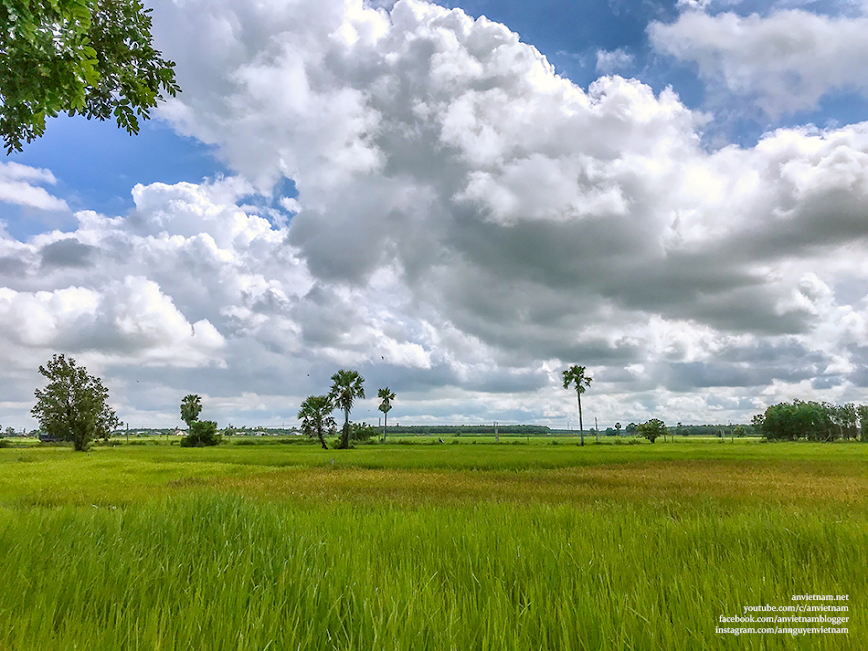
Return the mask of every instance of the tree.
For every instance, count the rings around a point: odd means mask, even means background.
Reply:
[[[849,439],[851,438],[856,439],[858,430],[857,425],[858,415],[855,404],[851,403],[847,403],[838,408],[838,413],[841,423],[841,434],[843,438]]]
[[[868,442],[868,406],[862,405],[857,405],[855,408],[859,419],[860,439],[863,442]]]
[[[762,432],[768,440],[795,440],[802,438],[819,441],[829,441],[834,439],[839,430],[835,422],[836,414],[835,406],[813,402],[806,402],[796,399],[792,403],[782,402],[767,408],[761,419],[757,419],[756,424],[761,424]]]
[[[583,447],[584,443],[582,417],[581,396],[591,384],[593,378],[585,376],[586,367],[573,365],[568,369],[563,371],[563,388],[569,389],[571,384],[575,384],[577,396],[580,427],[581,444]]]
[[[753,429],[755,434],[758,434],[763,435],[764,414],[755,414],[751,419],[751,425]]]
[[[107,404],[109,392],[99,378],[90,375],[84,366],[78,366],[73,358],[55,354],[45,367],[39,366],[39,373],[49,381],[46,387],[35,391],[37,402],[30,413],[38,420],[42,429],[50,436],[59,439],[72,441],[75,450],[84,451],[92,439],[107,435],[119,422],[115,413]]]
[[[621,435],[621,430],[622,426],[620,422],[616,422],[614,427],[615,429],[616,435],[619,436]]]
[[[335,409],[328,395],[324,396],[309,396],[302,404],[298,413],[297,418],[301,420],[301,429],[304,434],[311,437],[317,436],[323,449],[328,449],[324,437],[326,433],[333,434],[336,428],[336,421],[330,414]]]
[[[139,118],[150,118],[149,112],[163,97],[162,92],[174,97],[180,90],[174,76],[174,62],[162,59],[161,53],[152,47],[150,8],[146,10],[140,0],[1,0],[0,8],[0,129],[7,152],[22,149],[22,141],[30,142],[45,133],[45,117],[55,117],[60,112],[104,120],[114,117],[118,125],[134,135],[139,132]]]
[[[184,397],[180,406],[181,419],[187,424],[189,431],[192,427],[192,423],[196,421],[202,410],[201,397],[195,394],[189,394]]]
[[[333,404],[345,412],[345,419],[339,449],[347,449],[349,445],[350,426],[349,421],[349,414],[356,398],[364,399],[365,395],[363,387],[364,378],[356,371],[342,369],[332,376],[332,384],[329,397]]]
[[[734,435],[739,437],[740,438],[744,437],[746,435],[746,431],[744,427],[742,425],[738,425],[734,428],[733,433]]]
[[[181,440],[181,447],[196,447],[213,446],[219,444],[222,440],[217,431],[217,423],[213,421],[192,421],[189,434]]]
[[[664,436],[667,430],[664,422],[655,418],[637,426],[637,434],[646,438],[652,443],[660,436]]]
[[[387,387],[378,390],[378,396],[381,400],[381,404],[377,407],[384,414],[383,437],[383,442],[386,442],[387,420],[387,416],[392,407],[391,401],[395,399],[395,394]]]

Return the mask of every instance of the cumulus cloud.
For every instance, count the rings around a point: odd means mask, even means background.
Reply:
[[[697,66],[701,77],[709,84],[722,84],[732,93],[755,100],[764,111],[775,118],[801,110],[815,108],[821,97],[832,91],[853,90],[868,96],[868,81],[862,72],[868,64],[868,43],[864,37],[868,26],[868,16],[829,17],[798,9],[773,11],[769,16],[756,15],[741,16],[731,12],[709,15],[701,11],[686,11],[673,23],[652,22],[647,29],[652,45],[656,50]]]
[[[175,408],[176,394],[200,392],[226,413],[242,408],[272,418],[282,398],[290,420],[303,396],[323,392],[337,367],[359,367],[371,387],[388,385],[400,394],[405,415],[421,421],[517,418],[563,426],[574,405],[558,379],[564,364],[581,363],[596,377],[592,414],[621,422],[657,416],[681,421],[746,418],[765,403],[821,378],[826,399],[850,398],[868,378],[868,272],[865,215],[868,198],[868,124],[830,130],[784,129],[766,135],[755,147],[729,146],[709,153],[699,142],[706,115],[688,109],[670,88],[657,93],[638,80],[607,75],[584,89],[557,75],[545,57],[502,25],[417,0],[401,0],[388,10],[350,0],[304,3],[193,1],[158,3],[154,22],[164,51],[176,61],[184,90],[163,113],[180,130],[215,146],[236,176],[197,183],[136,185],[132,212],[114,217],[80,211],[74,233],[43,233],[26,242],[0,238],[0,278],[8,351],[24,351],[14,368],[61,346],[87,354],[115,375],[132,410]],[[260,194],[291,215],[278,221],[253,206]],[[298,197],[274,196],[284,177],[293,180]],[[150,386],[154,404],[133,396],[131,386]],[[33,321],[13,324],[23,305]],[[377,418],[371,403],[357,416]]]
[[[69,287],[52,291],[20,292],[0,287],[0,321],[3,325],[4,338],[9,344],[45,350],[61,350],[71,352],[90,351],[98,354],[90,357],[118,362],[170,366],[202,366],[214,361],[214,355],[224,344],[223,338],[206,319],[191,325],[154,281],[140,277],[127,276],[123,281],[111,281],[100,291],[83,287]]]
[[[65,201],[54,196],[40,186],[45,184],[52,185],[56,184],[56,178],[49,170],[36,168],[12,162],[0,164],[0,201],[48,211],[65,211],[69,209]]]
[[[612,51],[602,50],[596,50],[596,69],[598,73],[609,74],[629,68],[633,64],[634,56],[621,48],[618,48]]]

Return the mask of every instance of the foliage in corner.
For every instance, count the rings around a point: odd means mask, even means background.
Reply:
[[[172,96],[181,91],[175,80],[174,62],[163,59],[152,43],[150,9],[145,9],[140,0],[0,0],[0,129],[7,152],[22,151],[22,142],[31,142],[45,133],[45,117],[55,117],[60,112],[104,120],[114,117],[119,127],[134,135],[139,132],[139,118],[147,119],[165,93]]]

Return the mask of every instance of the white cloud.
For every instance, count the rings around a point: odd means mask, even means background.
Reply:
[[[49,170],[36,168],[12,162],[0,164],[0,201],[34,208],[42,210],[59,211],[66,211],[70,209],[65,201],[52,195],[39,185],[47,184],[52,185],[56,184],[56,178]]]
[[[24,243],[0,239],[0,278],[6,286],[9,367],[20,371],[63,343],[98,361],[124,389],[121,397],[134,413],[175,413],[178,396],[198,391],[234,421],[275,417],[277,396],[285,396],[287,421],[305,395],[324,392],[336,368],[352,364],[366,374],[369,388],[388,385],[400,395],[402,414],[420,420],[538,420],[562,426],[575,405],[558,384],[558,370],[570,362],[589,366],[595,379],[589,415],[623,423],[657,415],[669,420],[744,419],[770,398],[765,387],[791,387],[820,378],[829,399],[857,395],[868,382],[867,257],[868,123],[831,130],[785,129],[768,134],[753,148],[702,149],[699,134],[706,117],[685,107],[671,89],[656,94],[640,81],[606,75],[585,91],[557,74],[542,55],[501,25],[415,0],[400,0],[388,14],[355,1],[239,3],[218,1],[159,4],[154,14],[164,53],[177,60],[183,91],[165,114],[180,129],[215,145],[237,176],[200,184],[136,185],[133,212],[116,218],[80,211],[75,232],[41,234]],[[292,219],[269,222],[250,196],[271,191],[283,176],[293,179],[298,198],[274,197]],[[14,325],[13,301],[27,301],[32,326]],[[79,314],[62,310],[64,292],[80,291]]]
[[[699,11],[687,11],[671,24],[653,22],[647,29],[653,48],[683,61],[695,64],[708,86],[723,84],[729,92],[755,100],[764,111],[775,118],[801,110],[812,109],[825,94],[838,90],[853,90],[868,95],[868,79],[862,72],[868,64],[868,42],[864,37],[868,27],[868,17],[829,17],[796,9],[775,11],[767,16],[742,16],[729,12],[712,16]]]
[[[628,68],[632,65],[634,59],[633,55],[620,48],[618,48],[612,51],[602,50],[596,50],[596,69],[598,73],[609,74]]]
[[[107,362],[181,367],[206,365],[215,361],[215,355],[224,344],[223,338],[206,319],[191,325],[154,282],[141,277],[128,276],[122,281],[113,281],[106,284],[102,291],[80,287],[69,287],[52,291],[20,292],[0,287],[0,321],[3,325],[3,338],[8,346],[21,346],[48,351],[91,351],[89,357]]]
[[[300,212],[302,208],[300,203],[294,198],[282,197],[279,201],[280,205],[288,212],[292,213],[296,213]]]

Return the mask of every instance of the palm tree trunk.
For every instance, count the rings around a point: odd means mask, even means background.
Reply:
[[[582,413],[580,395],[581,395],[577,390],[577,395],[579,415],[580,427],[581,446],[584,446],[583,423],[582,425]]]
[[[348,449],[349,445],[349,422],[348,418],[349,410],[345,409],[345,424],[343,428],[341,440],[340,449]]]
[[[383,436],[383,440],[384,444],[386,442],[387,422],[387,411],[384,411],[384,419]]]

